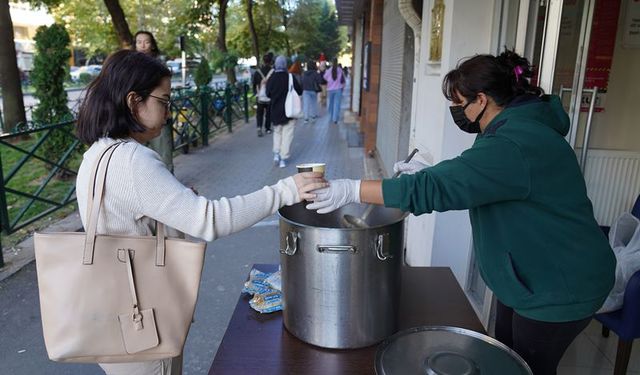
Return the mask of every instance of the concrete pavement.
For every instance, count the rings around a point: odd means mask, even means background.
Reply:
[[[313,124],[303,124],[302,119],[297,122],[289,165],[282,170],[273,164],[271,151],[272,141],[271,134],[260,138],[256,136],[255,120],[235,128],[234,133],[222,135],[207,147],[194,150],[191,154],[178,156],[174,161],[176,175],[186,186],[194,186],[201,195],[214,199],[248,193],[295,173],[295,164],[302,162],[327,162],[327,178],[363,178],[366,165],[373,170],[367,174],[376,174],[374,163],[363,163],[363,153],[354,124],[330,124],[324,110],[320,110],[322,116]],[[275,215],[244,231],[209,243],[208,247],[194,323],[191,328],[184,353],[184,375],[206,374],[223,336],[249,270],[254,263],[279,263],[278,219]],[[44,345],[41,328],[35,267],[33,261],[0,284],[0,374],[14,375],[25,374],[103,374],[97,365],[62,364],[48,361]],[[347,115],[345,119],[348,123],[353,118]]]

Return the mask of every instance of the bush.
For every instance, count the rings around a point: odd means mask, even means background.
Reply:
[[[194,80],[197,87],[204,87],[208,85],[211,81],[213,76],[209,63],[206,58],[203,57],[200,63],[197,68],[194,76]]]
[[[31,77],[35,92],[34,96],[40,101],[33,113],[33,120],[40,125],[53,124],[74,119],[68,107],[67,95],[63,85],[68,73],[68,61],[71,55],[69,48],[70,38],[63,25],[56,24],[49,26],[42,26],[38,28],[35,38],[36,46],[36,55],[34,59],[34,67]],[[62,129],[55,129],[50,133],[49,137],[40,148],[40,153],[49,160],[58,161],[74,140],[73,135]],[[50,132],[42,132],[44,137]]]
[[[78,82],[84,85],[86,85],[90,83],[93,79],[94,78],[91,74],[87,73],[81,73],[78,78]]]

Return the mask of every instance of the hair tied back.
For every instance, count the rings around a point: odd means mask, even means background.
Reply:
[[[518,82],[520,80],[520,76],[523,74],[524,70],[522,67],[523,66],[517,65],[519,66],[515,66],[513,70],[516,78],[516,82]]]

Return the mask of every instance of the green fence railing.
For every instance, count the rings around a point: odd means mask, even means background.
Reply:
[[[86,147],[74,136],[75,120],[55,124],[39,125],[31,122],[15,127],[12,132],[0,135],[0,230],[2,235],[8,235],[26,227],[64,207],[75,202],[75,179]],[[188,89],[172,89],[171,102],[171,118],[173,129],[173,149],[187,153],[190,147],[209,144],[209,139],[224,130],[232,131],[234,121],[241,120],[248,121],[248,85],[245,81],[232,85],[225,84],[198,90]],[[61,136],[67,139],[63,147],[57,147]],[[4,267],[4,259],[0,250],[0,267]]]

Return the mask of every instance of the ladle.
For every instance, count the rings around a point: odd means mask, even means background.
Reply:
[[[342,219],[342,223],[345,227],[350,228],[354,228],[365,229],[370,228],[366,221],[367,218],[372,211],[375,206],[374,204],[369,204],[366,208],[362,215],[359,217],[347,214],[343,215]],[[416,147],[407,157],[403,162],[407,163],[411,160],[418,151]],[[401,171],[397,171],[391,178],[395,178],[400,175]]]

